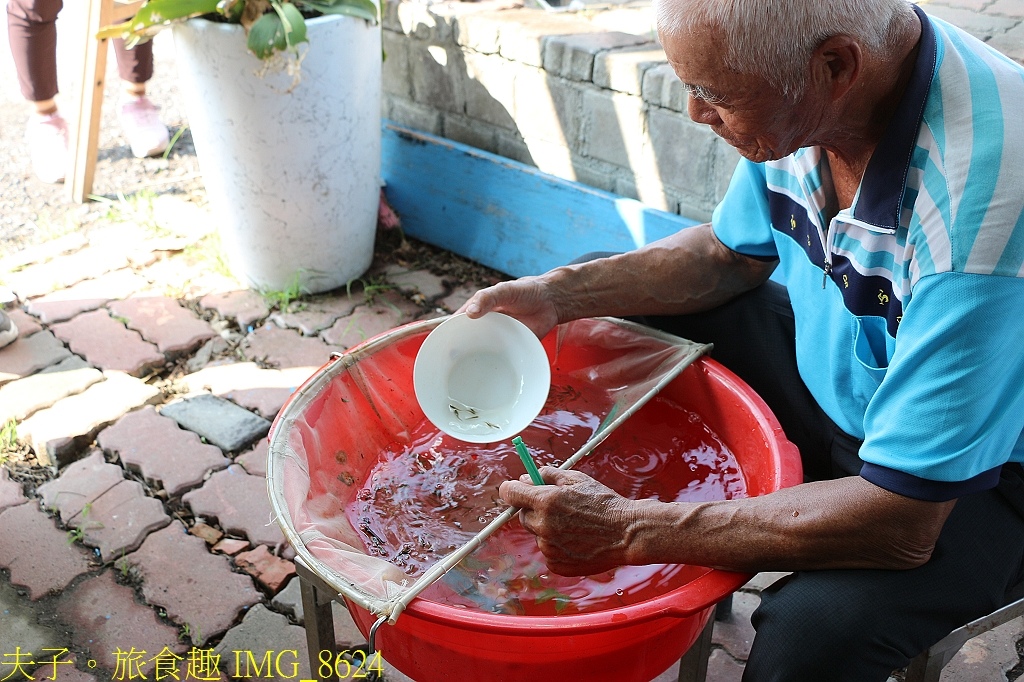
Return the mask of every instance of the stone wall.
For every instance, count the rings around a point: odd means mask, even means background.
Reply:
[[[384,9],[384,115],[401,124],[533,165],[548,173],[639,200],[651,206],[697,220],[707,220],[726,187],[739,155],[705,126],[694,124],[685,112],[686,95],[652,34],[608,30],[588,16],[484,3],[451,2],[429,5],[391,0]]]

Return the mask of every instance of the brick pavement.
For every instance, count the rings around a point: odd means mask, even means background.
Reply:
[[[18,435],[37,464],[58,463],[45,485],[21,462],[0,468],[0,570],[0,643],[7,647],[13,636],[30,648],[69,647],[76,662],[60,667],[60,680],[107,680],[115,671],[114,649],[135,646],[152,658],[163,649],[181,655],[187,647],[303,649],[298,581],[265,498],[266,441],[250,434],[215,444],[220,437],[198,423],[168,416],[184,397],[214,396],[256,419],[271,420],[295,388],[331,354],[396,325],[458,308],[474,289],[473,283],[452,283],[408,263],[378,262],[372,279],[394,287],[371,296],[361,285],[281,310],[185,253],[203,234],[153,237],[131,225],[101,223],[90,228],[89,239],[76,232],[5,257],[0,265],[20,301],[11,313],[23,335],[0,353],[0,418],[18,420]],[[962,25],[1016,59],[1024,62],[1024,0],[933,0],[921,4],[928,12]],[[732,617],[716,624],[708,680],[738,680],[754,634],[748,621],[761,589],[779,575],[761,574],[735,595]],[[1004,672],[1019,662],[1014,645],[1024,637],[1024,625],[1019,619],[968,644],[945,669],[943,681],[1003,679]],[[345,611],[335,608],[337,640],[347,647],[362,640]],[[166,214],[192,215],[202,208],[165,195],[159,201]],[[658,682],[676,679],[672,668]]]

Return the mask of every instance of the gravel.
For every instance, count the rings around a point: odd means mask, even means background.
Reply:
[[[109,56],[97,163],[92,193],[114,199],[121,193],[127,195],[143,190],[184,195],[201,204],[205,202],[205,192],[185,114],[178,92],[172,38],[168,30],[154,39],[155,55],[154,78],[149,82],[148,96],[161,110],[161,117],[172,135],[185,128],[166,158],[136,159],[131,153],[116,118],[115,110],[120,94],[120,82],[112,49]],[[0,256],[83,227],[87,228],[108,209],[101,201],[80,205],[70,202],[63,184],[49,184],[39,181],[32,172],[23,132],[32,107],[21,97],[7,39],[7,31],[3,29],[0,48],[0,131]],[[60,112],[74,126],[75,86],[85,52],[76,48],[77,26],[74,6],[85,3],[68,3],[58,20],[58,72],[62,90],[57,99]]]

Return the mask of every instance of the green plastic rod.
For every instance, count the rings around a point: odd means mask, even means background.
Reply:
[[[541,476],[535,463],[528,451],[521,437],[517,436],[513,438],[512,442],[530,477],[535,485],[545,485],[545,482]]]

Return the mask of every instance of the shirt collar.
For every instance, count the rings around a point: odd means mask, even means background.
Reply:
[[[937,46],[935,33],[926,14],[914,4],[913,8],[919,17],[922,29],[919,52],[911,78],[889,125],[871,157],[859,190],[853,213],[856,219],[885,229],[894,230],[899,227],[903,199],[912,157],[915,149],[924,109],[936,68]]]

